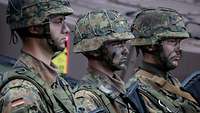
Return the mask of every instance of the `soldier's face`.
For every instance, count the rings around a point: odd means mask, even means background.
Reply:
[[[181,39],[167,39],[169,40],[162,41],[161,46],[161,55],[160,53],[161,62],[165,64],[164,65],[167,67],[165,68],[172,69],[173,69],[177,67],[181,58],[181,56],[180,43]]]
[[[60,51],[64,50],[65,47],[66,37],[70,32],[70,30],[66,23],[65,16],[54,16],[50,18],[50,34],[52,39],[55,46],[57,47],[58,51]]]
[[[108,42],[104,44],[104,48],[105,48],[103,53],[105,54],[103,56],[106,61],[106,63],[110,65],[113,70],[120,70],[125,69],[127,68],[126,64],[127,60],[127,57],[129,53],[129,50],[127,48],[126,41],[111,41],[113,42]]]

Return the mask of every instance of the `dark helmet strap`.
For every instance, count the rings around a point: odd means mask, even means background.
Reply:
[[[47,38],[47,42],[49,46],[54,53],[58,51],[59,49],[58,48],[54,43],[54,42],[51,38]]]
[[[9,46],[12,42],[12,44],[16,44],[18,41],[19,35],[15,32],[17,31],[11,31],[11,36],[9,42]]]
[[[41,29],[42,27],[43,32],[38,34],[30,33],[30,32],[26,34],[26,33],[24,34],[26,38],[30,38],[28,37],[42,39],[46,39],[49,46],[53,52],[57,52],[58,51],[58,47],[56,46],[55,46],[54,42],[51,38],[50,33],[49,23],[44,23],[46,24],[41,25]],[[13,30],[11,31],[11,35],[10,39],[9,44],[16,44],[18,42],[18,38],[20,37],[16,31],[17,30]]]

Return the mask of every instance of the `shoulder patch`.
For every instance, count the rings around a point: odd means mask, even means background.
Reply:
[[[85,90],[80,90],[76,92],[74,96],[76,98],[86,98],[91,99],[89,98],[96,100],[98,100],[98,96],[97,98],[98,95],[95,95],[93,92]]]
[[[76,105],[77,103],[77,108],[80,112],[80,110],[84,110],[86,112],[90,112],[96,109],[98,109],[99,106],[103,106],[100,104],[102,104],[101,100],[97,97],[99,96],[90,91],[84,90],[80,90],[76,92],[74,96],[75,100]]]

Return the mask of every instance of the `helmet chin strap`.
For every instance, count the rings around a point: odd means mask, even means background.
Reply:
[[[49,46],[53,52],[54,53],[61,51],[55,44],[53,40],[51,38],[47,38],[47,42]]]
[[[50,30],[49,23],[44,25],[44,30],[43,35],[44,33],[45,38],[47,41],[47,43],[54,54],[55,53],[61,51],[55,44],[54,39],[53,41],[50,34]]]
[[[160,60],[163,71],[168,71],[172,69],[174,69],[171,64],[170,64],[168,60],[169,60],[169,58],[172,53],[173,52],[169,53],[169,55],[165,57],[161,58],[162,56],[160,54],[156,54],[156,57]],[[159,52],[156,53],[162,53],[163,52],[163,48],[160,46]]]

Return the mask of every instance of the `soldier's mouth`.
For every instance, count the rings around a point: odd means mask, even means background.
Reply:
[[[171,58],[173,59],[171,60],[175,61],[179,61],[181,58],[181,56],[175,56]]]
[[[121,59],[121,63],[123,63],[127,62],[127,57],[125,57]]]
[[[66,38],[62,38],[60,41],[63,43],[67,42],[66,41]]]

